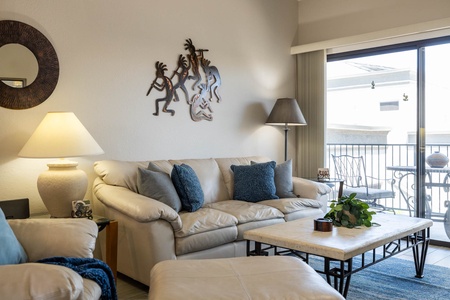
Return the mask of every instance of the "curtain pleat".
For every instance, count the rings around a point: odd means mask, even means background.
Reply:
[[[296,168],[297,176],[306,178],[311,177],[316,177],[318,168],[325,167],[325,154],[326,114],[326,51],[320,50],[318,51],[305,53],[297,55],[297,85],[296,98],[307,123],[307,126],[301,126],[296,128]]]

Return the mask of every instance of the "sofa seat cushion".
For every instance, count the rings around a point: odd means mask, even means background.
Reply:
[[[212,231],[219,229],[237,225],[238,221],[235,217],[227,213],[217,210],[209,208],[202,208],[194,212],[180,212],[180,216],[182,223],[182,228],[174,233],[177,238],[181,238],[205,232]]]
[[[176,255],[180,255],[193,252],[204,250],[235,241],[237,237],[237,230],[236,226],[239,221],[233,216],[221,211],[209,208],[202,208],[194,212],[180,212],[180,216],[183,225],[181,229],[175,232],[175,249]]]
[[[237,240],[243,240],[243,233],[247,230],[258,228],[279,223],[284,222],[284,215],[276,208],[257,203],[235,200],[227,200],[209,204],[208,207],[225,212],[226,213],[234,216],[238,221],[237,229],[238,233]]]
[[[234,200],[227,200],[208,204],[207,207],[224,212],[233,216],[238,220],[238,224],[242,224],[252,222],[275,219],[283,218],[284,217],[283,213],[279,210],[273,207],[261,204],[262,202],[257,203],[253,203],[244,201]]]
[[[236,241],[240,241],[244,240],[243,236],[245,231],[246,231],[263,227],[273,225],[280,223],[284,223],[285,222],[285,218],[275,218],[277,219],[272,219],[257,221],[241,224],[238,225],[237,228],[238,235]]]
[[[296,220],[303,218],[311,217],[318,218],[322,218],[325,214],[321,209],[313,208],[310,208],[298,211],[297,211],[287,214],[285,214],[284,218],[286,222]]]
[[[321,209],[322,205],[319,201],[303,198],[281,198],[283,199],[268,200],[262,201],[258,203],[260,204],[268,206],[275,208],[280,211],[284,214],[289,214],[298,211],[304,210],[308,210],[312,208],[317,209]]]
[[[65,267],[47,264],[33,263],[26,263],[24,264],[0,266],[0,293],[2,299],[44,299],[48,300],[55,299],[82,299],[83,293],[83,278],[71,269]]]
[[[237,238],[238,230],[236,226],[231,226],[229,227],[221,228],[214,230],[200,233],[180,238],[175,238],[175,252],[177,256],[200,251],[204,250],[208,250],[222,245],[234,242]]]

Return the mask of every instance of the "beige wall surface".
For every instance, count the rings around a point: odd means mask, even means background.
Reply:
[[[38,175],[47,169],[46,164],[51,160],[18,158],[17,154],[48,111],[73,111],[105,151],[105,155],[75,159],[80,163],[79,167],[88,173],[91,184],[94,177],[92,165],[94,161],[104,159],[132,160],[221,157],[252,155],[266,155],[278,161],[284,159],[283,129],[264,125],[265,120],[277,98],[295,96],[295,58],[288,53],[295,43],[298,19],[298,2],[294,0],[137,0],[130,1],[114,0],[65,0],[57,1],[1,0],[0,5],[0,20],[15,20],[27,23],[39,30],[51,41],[59,57],[60,75],[57,87],[48,100],[36,107],[24,110],[13,110],[0,107],[0,200],[30,197],[32,214],[46,210],[37,192],[36,183]],[[164,95],[153,90],[147,98],[146,93],[155,77],[155,61],[161,61],[167,64],[169,76],[175,68],[179,54],[187,54],[183,46],[186,38],[191,38],[197,48],[209,49],[206,56],[219,70],[223,83],[219,90],[222,97],[222,103],[212,103],[214,120],[194,122],[190,118],[188,105],[180,92],[181,100],[170,105],[177,112],[173,117],[165,113],[153,117],[155,99]],[[291,134],[290,153],[294,153],[295,135]],[[90,199],[90,190],[85,198]]]
[[[298,45],[306,44],[362,34],[441,19],[450,17],[450,1],[446,0],[337,0],[299,0],[299,18]]]

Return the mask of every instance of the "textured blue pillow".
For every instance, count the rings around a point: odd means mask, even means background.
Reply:
[[[250,202],[255,202],[272,199],[280,199],[276,194],[276,189],[274,179],[274,171],[276,164],[274,161],[264,163],[260,163],[252,165],[232,165],[231,168],[234,173],[234,200],[242,200]]]
[[[177,192],[180,198],[183,210],[185,210],[189,212],[193,212],[201,208],[204,202],[204,195],[198,178],[194,170],[189,166],[185,164],[179,165],[174,165],[171,173],[171,178]]]
[[[292,168],[292,160],[290,159],[283,163],[276,165],[274,178],[276,189],[276,195],[280,198],[297,198],[293,191]],[[257,162],[251,161],[251,164],[257,164]]]
[[[0,211],[0,239],[1,243],[0,256],[0,265],[4,265],[13,264],[23,263],[27,261],[27,256],[23,248],[15,236],[14,233],[8,223],[1,208]]]

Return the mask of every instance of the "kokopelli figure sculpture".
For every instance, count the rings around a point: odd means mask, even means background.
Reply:
[[[189,67],[191,68],[192,72],[195,75],[191,75],[187,78],[190,79],[194,79],[195,81],[192,87],[193,91],[194,90],[196,86],[197,88],[202,79],[200,72],[199,65],[199,61],[203,56],[203,52],[209,50],[202,50],[204,49],[197,50],[193,44],[191,39],[187,39],[185,45],[184,43],[185,48],[184,49],[189,51],[190,54],[187,55],[190,64]],[[201,53],[198,56],[197,52]]]
[[[209,90],[206,84],[202,83],[199,85],[200,91],[200,93],[193,96],[192,101],[188,104],[190,104],[190,112],[192,120],[196,122],[203,120],[206,120],[211,121],[213,118],[211,113],[213,112],[213,111],[210,105],[210,101],[205,99],[207,94]],[[205,110],[208,109],[210,113],[209,113]]]
[[[189,102],[189,94],[185,86],[185,83],[188,78],[189,74],[190,67],[187,64],[186,58],[182,55],[179,55],[178,63],[178,67],[177,68],[172,76],[172,79],[176,74],[178,77],[178,82],[174,85],[174,89],[175,101],[179,101],[178,95],[176,91],[180,87],[185,94],[186,102]]]
[[[202,58],[201,63],[203,69],[206,75],[206,79],[208,88],[210,93],[210,101],[212,101],[213,97],[213,92],[217,99],[218,104],[219,103],[221,102],[221,98],[217,90],[221,85],[221,78],[218,69],[214,66],[210,66],[210,61],[204,58]]]
[[[164,75],[167,70],[167,66],[161,62],[157,61],[155,65],[156,69],[156,77],[152,83],[147,93],[147,97],[153,88],[161,91],[165,90],[166,96],[162,98],[155,99],[155,105],[156,111],[152,114],[158,117],[159,113],[159,102],[165,102],[162,111],[169,113],[173,116],[175,114],[175,110],[167,109],[174,97],[174,88],[171,79]],[[160,77],[162,79],[162,83],[157,82]]]

